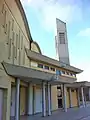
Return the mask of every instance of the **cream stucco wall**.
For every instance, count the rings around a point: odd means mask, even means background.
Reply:
[[[6,110],[4,110],[4,115],[3,113],[4,116],[2,117],[7,118],[4,120],[10,120],[10,112],[11,98],[11,77],[7,76],[5,72],[3,71],[5,70],[0,70],[0,88],[3,88],[6,92],[4,96],[4,101],[6,101],[5,105],[4,103],[4,108],[6,108]]]
[[[37,46],[33,41],[31,44],[31,50],[35,52],[40,53],[40,52]]]
[[[72,107],[74,107],[78,106],[77,102],[78,104],[77,98],[77,94],[76,90],[75,90],[71,92],[72,103]],[[70,106],[70,95],[68,89],[66,95],[67,96],[66,101],[67,99],[67,108],[71,107]]]
[[[52,86],[51,89],[51,94],[52,106],[52,110],[57,110],[58,109],[58,105],[57,92],[57,86]]]
[[[30,49],[29,48],[30,43],[28,38],[27,35],[23,20],[19,8],[18,8],[16,3],[15,0],[1,0],[0,3],[0,62],[4,61],[3,60],[10,63],[18,65],[21,65],[29,67],[29,59],[28,59],[26,54],[25,52],[25,48],[26,48]]]
[[[26,112],[26,96],[27,92],[26,94],[26,88],[25,87],[21,87],[20,90],[20,115],[24,115]]]
[[[70,106],[70,104],[69,93],[67,89],[66,94],[66,99],[67,103],[66,101],[67,105],[67,108],[71,107]]]
[[[6,120],[10,120],[10,116],[11,98],[11,82],[15,82],[15,79],[11,77],[8,76],[5,72],[3,67],[1,63],[3,61],[8,62],[12,64],[21,65],[29,67],[29,60],[26,55],[24,47],[29,49],[29,42],[26,31],[24,24],[19,8],[18,8],[16,3],[15,0],[0,0],[0,88],[4,88],[6,92],[5,94],[4,101],[6,101],[6,104],[4,104],[4,108],[6,108],[6,113],[4,110],[4,119]],[[24,104],[22,104],[22,111],[24,108]],[[25,95],[23,91],[23,96]],[[23,100],[25,98],[24,96]],[[22,96],[22,91],[21,94]]]
[[[72,93],[72,106],[74,107],[78,106],[77,95],[77,93],[75,89]]]

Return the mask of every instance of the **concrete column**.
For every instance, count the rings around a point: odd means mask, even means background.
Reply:
[[[67,105],[66,94],[67,90],[66,92],[66,87],[63,83],[63,97],[64,107],[64,111],[67,112]]]
[[[36,89],[34,84],[33,86],[33,114],[35,114],[36,104]]]
[[[15,105],[15,120],[20,120],[20,79],[17,78],[16,83],[16,93],[15,100],[16,98]]]
[[[32,115],[33,113],[33,87],[31,83],[30,83],[28,87],[28,115]]]
[[[77,90],[77,97],[78,103],[78,107],[80,107],[80,97],[79,93],[80,95],[79,91],[79,87]]]
[[[49,82],[47,85],[48,98],[48,114],[50,117],[51,113],[51,105],[50,94],[50,90],[51,92],[50,87],[51,89]]]
[[[84,108],[85,106],[84,94],[83,87],[81,87],[81,90],[82,102]]]
[[[85,107],[87,105],[86,96],[87,95],[84,95],[85,101]]]
[[[52,100],[51,89],[51,84],[50,86],[50,101],[51,105],[50,103],[51,109],[51,115],[52,113]]]
[[[70,101],[70,109],[72,106],[72,95],[71,88],[69,88],[69,93],[70,97],[69,95]]]
[[[88,88],[89,92],[89,101],[90,99],[90,88]]]
[[[45,83],[43,81],[42,86],[42,115],[43,117],[46,116],[46,104],[45,91]]]

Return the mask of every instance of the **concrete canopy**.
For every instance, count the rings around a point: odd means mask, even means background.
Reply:
[[[56,76],[56,75],[51,73],[45,72],[38,70],[36,70],[34,69],[21,66],[15,65],[8,63],[2,62],[2,64],[7,74],[16,78],[20,78],[22,80],[26,82],[37,81],[42,81],[40,82],[44,81],[49,82],[52,84],[59,84],[64,83],[62,84],[73,83],[74,81],[73,77],[72,79],[63,77],[61,76]]]
[[[61,63],[58,61],[49,57],[43,55],[29,50],[30,49],[26,49],[26,53],[29,58],[35,60],[43,62],[54,65],[55,66],[60,67],[71,71],[76,73],[77,74],[83,72],[83,70],[81,70],[75,67],[62,63]],[[63,66],[64,67],[62,67],[62,66]]]
[[[86,81],[81,81],[79,82],[73,82],[72,84],[68,84],[65,86],[74,88],[85,87],[90,87],[90,82]]]

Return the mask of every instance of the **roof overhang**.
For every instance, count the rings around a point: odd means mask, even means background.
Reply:
[[[64,63],[60,63],[62,62],[56,60],[43,55],[32,51],[28,49],[26,49],[26,53],[29,58],[34,60],[46,63],[59,67],[64,68],[62,69],[67,69],[68,70],[76,73],[77,74],[83,72],[83,70],[76,68],[72,66],[68,65]]]
[[[73,88],[86,87],[90,87],[90,82],[86,81],[82,81],[80,82],[73,82],[72,84],[68,84],[65,86]]]
[[[58,78],[57,80],[55,76],[57,75],[51,73],[45,72],[38,70],[37,70],[30,68],[25,67],[11,64],[10,63],[2,62],[2,64],[7,74],[16,78],[20,78],[22,80],[26,82],[37,81],[43,81],[50,82],[52,84],[61,84],[61,83],[65,84],[69,84],[75,82],[72,80],[59,77]]]

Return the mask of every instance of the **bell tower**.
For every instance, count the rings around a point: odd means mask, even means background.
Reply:
[[[64,62],[62,63],[70,64],[69,57],[68,43],[67,34],[66,23],[65,23],[62,21],[56,18],[56,22],[57,34],[55,37],[56,51],[56,55],[59,61]]]

